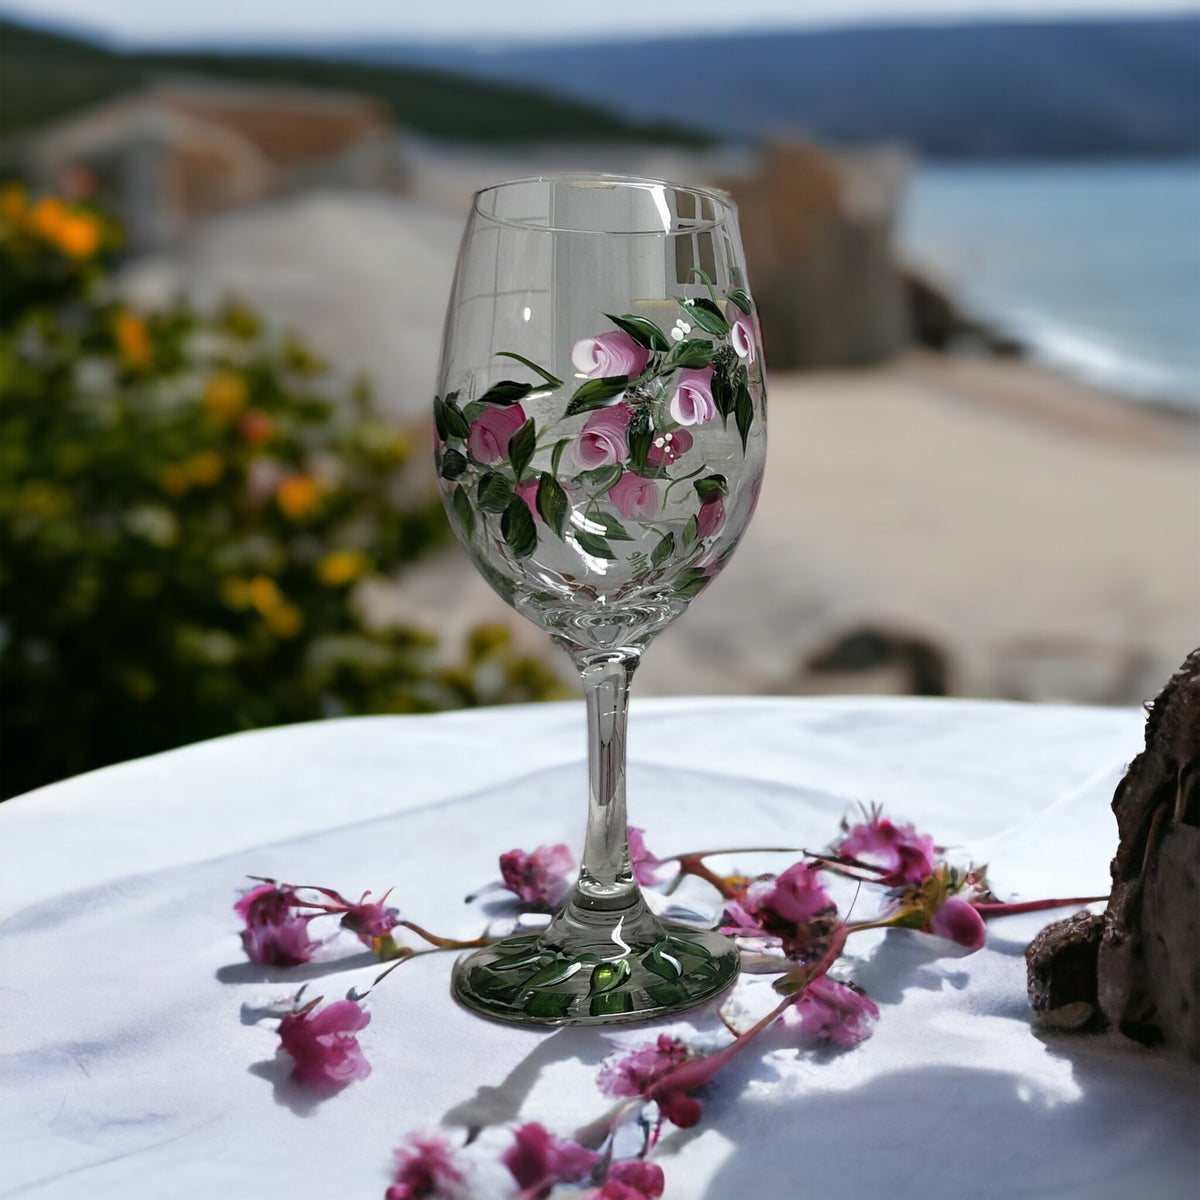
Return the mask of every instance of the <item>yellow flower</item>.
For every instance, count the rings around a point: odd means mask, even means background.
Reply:
[[[0,189],[0,219],[14,224],[20,221],[25,215],[27,208],[27,196],[24,188],[18,184],[9,184]]]
[[[114,331],[120,355],[125,364],[134,368],[144,366],[150,361],[151,347],[145,322],[133,313],[123,310],[117,314],[114,324]]]
[[[160,485],[164,491],[173,496],[181,496],[189,489],[191,480],[185,465],[173,464],[164,468],[160,475]]]
[[[216,420],[223,423],[229,423],[240,414],[246,406],[248,391],[245,379],[241,375],[226,371],[221,371],[212,375],[206,383],[202,399],[203,406],[207,413]]]
[[[280,604],[264,615],[268,626],[278,637],[289,638],[298,633],[303,624],[303,616],[299,609],[287,602]]]
[[[277,485],[275,492],[275,499],[279,508],[290,520],[298,521],[314,513],[319,506],[320,496],[318,485],[312,477],[298,474],[286,478]]]
[[[321,583],[329,587],[340,587],[353,581],[364,573],[368,565],[366,557],[362,553],[351,551],[333,552],[321,559],[317,567],[317,576]]]
[[[263,616],[269,616],[271,612],[281,607],[284,603],[280,590],[274,580],[264,575],[258,575],[251,579],[247,586],[247,596],[251,605]]]
[[[206,450],[193,455],[181,465],[189,481],[199,486],[210,486],[218,482],[224,473],[225,466],[220,454],[213,450]]]

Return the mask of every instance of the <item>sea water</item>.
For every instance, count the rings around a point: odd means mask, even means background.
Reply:
[[[915,175],[901,220],[900,243],[903,255],[949,288],[970,310],[1017,336],[1035,357],[1087,381],[1138,398],[1200,410],[1200,160],[1164,162],[922,166]]]

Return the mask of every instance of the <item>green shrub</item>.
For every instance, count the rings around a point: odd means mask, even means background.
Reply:
[[[364,387],[344,393],[302,344],[269,336],[253,313],[234,307],[208,320],[181,305],[147,317],[127,309],[106,291],[105,256],[119,244],[119,232],[98,216],[49,197],[31,205],[21,189],[0,189],[0,748],[4,793],[10,795],[76,772],[235,730],[342,714],[428,711],[467,704],[542,698],[557,691],[557,679],[538,663],[516,656],[503,629],[477,630],[459,663],[440,666],[433,636],[410,628],[377,628],[362,610],[363,584],[394,572],[449,537],[438,499],[404,500],[404,467],[412,449],[407,439],[372,413]]]

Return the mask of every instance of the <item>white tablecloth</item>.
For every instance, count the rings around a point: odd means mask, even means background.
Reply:
[[[78,777],[0,806],[0,1195],[57,1200],[382,1198],[392,1149],[406,1133],[481,1114],[541,1122],[564,1135],[608,1106],[593,1084],[597,1065],[612,1050],[611,1031],[514,1029],[473,1018],[448,998],[449,954],[406,963],[368,999],[373,1021],[359,1037],[374,1073],[323,1103],[309,1103],[286,1082],[271,1022],[242,1024],[240,1007],[287,993],[297,976],[331,1000],[372,979],[374,968],[332,973],[327,964],[274,973],[245,962],[230,906],[250,873],[331,886],[350,896],[391,888],[406,916],[453,936],[478,935],[482,914],[461,897],[495,877],[500,851],[582,838],[585,752],[582,705],[563,704],[419,717],[344,720],[238,735]],[[848,1053],[802,1050],[773,1030],[715,1082],[697,1128],[671,1131],[655,1156],[667,1172],[667,1200],[803,1197],[826,1200],[946,1196],[1172,1200],[1193,1196],[1199,1167],[1196,1072],[1116,1039],[1039,1035],[1029,1025],[1022,949],[1047,915],[993,922],[987,949],[969,957],[938,956],[930,939],[900,931],[868,945],[851,972],[882,1009],[875,1036]],[[634,701],[630,731],[630,817],[660,855],[715,845],[825,844],[853,803],[877,802],[953,847],[952,860],[988,862],[996,891],[1012,897],[1103,893],[1115,840],[1110,793],[1143,739],[1139,712],[983,703],[850,699]],[[718,1035],[712,1013],[671,1027]]]

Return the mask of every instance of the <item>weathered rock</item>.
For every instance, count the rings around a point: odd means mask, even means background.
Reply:
[[[1044,929],[1027,951],[1029,997],[1040,1022],[1063,1028],[1096,1028],[1108,1024],[1142,1043],[1200,1057],[1200,652],[1194,651],[1149,708],[1145,750],[1135,759],[1115,792],[1112,806],[1117,819],[1120,845],[1111,867],[1113,887],[1106,912],[1094,918],[1082,913]]]

